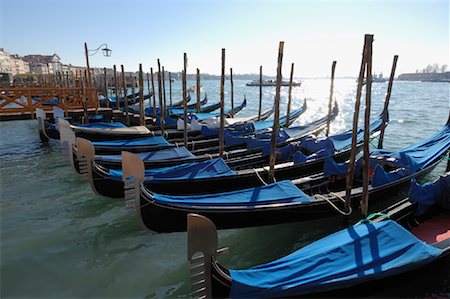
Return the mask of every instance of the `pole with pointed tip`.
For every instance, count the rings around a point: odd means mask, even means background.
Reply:
[[[172,106],[172,81],[171,72],[169,72],[169,98],[170,106]]]
[[[369,192],[370,168],[370,154],[369,150],[370,126],[371,95],[372,77],[372,53],[373,35],[367,35],[368,43],[366,75],[366,93],[365,100],[366,98],[364,125],[364,139],[363,170],[363,190],[361,204],[361,209],[363,217],[367,217],[368,211]]]
[[[335,73],[336,61],[333,61],[332,65],[331,74],[330,94],[329,99],[328,108],[327,125],[326,136],[329,136],[330,128],[331,116],[332,106],[332,102],[334,87],[334,81]]]
[[[384,104],[384,108],[382,114],[382,118],[383,120],[379,138],[378,143],[378,149],[382,149],[383,147],[383,143],[385,130],[388,120],[388,109],[390,100],[395,73],[398,57],[398,55],[394,55],[393,62],[390,76],[388,86],[387,92]]]
[[[351,194],[353,183],[354,174],[355,168],[356,150],[357,140],[357,135],[359,115],[360,105],[361,100],[362,88],[364,78],[364,74],[366,66],[366,58],[367,38],[365,38],[362,57],[361,65],[358,79],[356,95],[354,114],[352,132],[352,139],[351,152],[349,162],[348,170],[346,178],[346,184],[345,207],[346,211],[349,211],[351,206]],[[344,226],[348,226],[349,221],[349,217],[347,215],[344,219]]]
[[[282,75],[282,65],[284,46],[284,42],[280,40],[279,47],[278,55],[277,72],[276,84],[275,103],[275,108],[273,126],[272,130],[271,143],[271,148],[269,160],[269,182],[275,182],[274,170],[276,159],[276,144],[278,131],[279,121],[279,114],[280,95]]]
[[[105,92],[104,92],[106,103],[106,107],[109,108],[109,103],[108,90],[108,86],[107,71],[105,66],[104,68],[104,88]]]
[[[153,117],[156,121],[156,96],[154,80],[153,68],[150,68],[151,76],[152,92],[152,96],[153,104],[152,102],[153,112]]]
[[[234,88],[233,75],[233,71],[231,67],[230,69],[230,79],[231,95],[231,116],[233,119],[234,115]]]
[[[291,64],[290,80],[288,98],[287,111],[286,118],[286,122],[285,124],[287,127],[290,121],[291,100],[292,96],[292,89],[293,79],[294,67],[294,63]]]

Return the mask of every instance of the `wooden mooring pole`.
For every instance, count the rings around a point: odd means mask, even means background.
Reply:
[[[183,133],[184,139],[184,144],[186,148],[187,146],[188,139],[187,122],[187,99],[186,94],[187,90],[186,86],[186,82],[187,62],[187,55],[188,54],[184,53],[183,58],[183,66],[182,79],[183,107],[184,112],[183,123],[184,135]]]
[[[220,93],[220,121],[219,142],[219,156],[223,158],[224,150],[224,106],[225,98],[224,94],[225,76],[225,50],[226,49],[222,48],[221,53],[221,72]]]
[[[171,72],[169,72],[169,101],[171,107],[172,105],[172,79]]]
[[[144,81],[143,74],[142,65],[140,62],[139,67],[139,87],[140,103],[139,108],[140,106],[140,124],[141,126],[145,126],[145,119],[144,100]]]
[[[153,105],[152,103],[153,111],[153,118],[156,119],[156,96],[154,80],[153,68],[150,68],[151,76],[152,91],[152,95]]]
[[[395,55],[393,59],[393,63],[392,65],[391,72],[389,80],[387,92],[384,104],[384,108],[382,114],[382,124],[379,138],[378,143],[378,149],[382,149],[383,147],[384,135],[388,119],[388,109],[391,96],[392,89],[395,73],[398,57],[398,55]]]
[[[370,121],[371,99],[372,75],[372,53],[373,35],[367,35],[368,43],[367,59],[366,72],[366,94],[365,98],[366,102],[364,124],[364,144],[363,146],[364,150],[363,157],[363,190],[361,202],[361,209],[363,217],[367,217],[368,211],[369,194],[370,168],[370,151],[369,147],[370,131]]]
[[[124,101],[125,117],[125,122],[127,126],[130,126],[130,121],[128,107],[127,91],[127,87],[125,75],[124,67],[125,66],[121,65],[121,77],[122,81],[123,97]],[[132,81],[132,77],[130,72],[131,81]],[[133,90],[132,93],[134,93]]]
[[[196,91],[197,95],[196,110],[197,113],[200,113],[200,103],[201,99],[200,90],[200,71],[197,67],[196,72]]]
[[[260,70],[259,87],[259,103],[258,116],[258,120],[261,120],[262,106],[262,66],[260,66]]]
[[[234,89],[233,74],[233,70],[234,69],[230,68],[230,82],[231,104],[231,116],[233,119],[234,115]]]
[[[158,70],[158,96],[159,100],[160,116],[160,121],[161,135],[164,136],[165,126],[165,112],[163,108],[162,89],[162,81],[160,60],[158,59],[157,58]]]
[[[331,74],[330,93],[328,107],[327,123],[326,136],[329,136],[330,130],[331,115],[332,105],[332,101],[334,89],[334,81],[335,73],[336,61],[333,61],[331,70]]]
[[[275,102],[275,106],[273,126],[272,130],[271,143],[271,148],[269,160],[269,174],[268,178],[269,182],[275,182],[274,169],[276,161],[276,144],[278,132],[279,122],[279,115],[280,95],[282,75],[282,65],[284,46],[284,42],[280,40],[279,47],[278,55],[277,72],[276,85]]]
[[[288,98],[287,109],[286,122],[285,124],[287,127],[290,121],[291,102],[292,94],[293,75],[294,73],[294,63],[291,64],[290,81],[289,85]]]
[[[109,108],[110,105],[109,104],[108,87],[108,84],[107,71],[105,66],[104,69],[104,85],[105,95],[104,93],[106,103],[106,107]]]
[[[162,79],[163,95],[163,108],[166,114],[167,108],[166,101],[166,97],[165,80],[165,73],[164,66],[162,66]]]
[[[355,169],[356,149],[359,114],[363,82],[364,78],[364,74],[366,67],[366,50],[368,41],[366,36],[364,43],[360,70],[358,79],[354,112],[352,132],[352,139],[351,152],[346,180],[345,208],[346,211],[350,211],[351,207],[351,193],[353,185],[353,181]],[[349,217],[345,215],[344,220],[344,226],[348,226],[349,222]]]
[[[119,110],[120,110],[119,93],[118,80],[117,76],[117,72],[116,65],[113,66],[114,76],[115,91],[116,101],[116,109]]]

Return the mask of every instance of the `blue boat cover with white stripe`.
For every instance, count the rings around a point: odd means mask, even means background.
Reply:
[[[221,177],[235,175],[235,171],[231,170],[222,158],[215,158],[210,160],[199,162],[179,164],[175,166],[145,170],[145,175],[144,180],[158,181],[177,180],[185,180],[200,179],[214,177]],[[122,179],[122,171],[110,169],[109,172],[111,177],[120,180]]]
[[[179,196],[166,195],[158,194],[154,194],[154,199],[159,202],[176,205],[197,206],[206,206],[210,207],[214,206],[221,207],[243,207],[247,208],[255,207],[260,205],[284,203],[299,203],[312,201],[312,199],[298,188],[289,180],[273,183],[266,186],[245,189],[227,192],[201,195]]]
[[[413,269],[431,262],[440,255],[443,251],[419,240],[408,231],[394,221],[389,220],[376,223],[365,223],[353,226],[323,238],[277,260],[245,270],[230,270],[232,281],[230,293],[230,298],[253,298],[298,296],[310,293],[325,292],[341,287],[348,287],[356,284],[397,274]]]
[[[93,122],[95,123],[81,124],[76,124],[75,126],[81,127],[92,128],[123,128],[127,127],[126,125],[120,122]]]
[[[415,179],[412,180],[411,187],[409,191],[409,200],[413,203],[417,203],[416,215],[421,215],[426,212],[429,207],[437,203],[448,209],[450,208],[450,173],[445,176],[440,177],[439,179],[433,182],[428,182],[423,185],[419,185]]]
[[[160,136],[155,136],[153,137],[139,138],[135,139],[125,140],[101,141],[93,142],[91,143],[95,146],[99,146],[118,147],[122,148],[126,147],[145,146],[169,146],[173,145],[173,144],[167,141],[164,137]]]
[[[164,149],[152,152],[135,153],[144,161],[152,162],[165,161],[180,160],[189,158],[193,158],[197,157],[184,147],[178,148],[172,148]],[[100,160],[110,162],[121,162],[122,160],[121,155],[95,155],[96,160]]]

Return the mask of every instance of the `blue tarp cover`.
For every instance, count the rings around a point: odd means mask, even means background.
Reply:
[[[145,170],[145,180],[159,181],[174,180],[183,180],[200,179],[214,177],[219,177],[235,175],[235,171],[231,170],[222,158],[215,158],[210,160],[200,162],[186,163],[174,166],[168,167]],[[110,174],[113,178],[121,180],[122,176],[122,170],[115,170],[109,169]]]
[[[95,146],[99,146],[118,147],[122,148],[124,147],[147,146],[168,146],[173,145],[164,138],[165,137],[159,136],[155,136],[153,137],[139,138],[135,139],[125,140],[103,141],[91,142]]]
[[[230,293],[230,298],[252,298],[298,296],[304,294],[327,291],[341,287],[348,287],[360,283],[404,272],[426,264],[436,259],[443,251],[419,240],[413,235],[394,221],[389,220],[376,223],[365,223],[353,226],[323,238],[277,260],[245,270],[230,270],[232,281]]]
[[[390,152],[381,150],[372,152],[371,155],[371,168],[375,168],[376,164],[388,163],[395,167],[401,168],[405,169],[400,177],[398,173],[392,176],[380,170],[373,175],[372,180],[372,185],[377,186],[401,177],[404,177],[428,166],[445,152],[450,146],[450,125],[446,125],[442,130],[427,138],[417,143],[394,152]],[[356,170],[358,175],[361,171],[361,166],[362,162],[358,161]]]
[[[162,161],[166,161],[182,159],[191,158],[195,158],[195,156],[184,147],[178,148],[170,148],[152,152],[148,152],[136,153],[143,161],[149,161],[153,162]],[[96,159],[104,161],[113,162],[121,162],[122,158],[121,155],[96,155]]]
[[[419,185],[415,179],[412,180],[411,187],[409,191],[409,200],[414,203],[417,202],[416,215],[421,215],[426,212],[429,207],[437,203],[442,205],[448,208],[450,195],[450,174],[445,175],[447,176],[442,176],[437,180],[433,182],[428,182],[423,185]]]
[[[126,125],[120,122],[93,122],[95,123],[81,124],[77,124],[75,125],[79,127],[96,128],[125,128],[126,126]]]
[[[312,200],[309,196],[305,194],[290,181],[286,180],[279,182],[270,184],[266,186],[245,189],[221,193],[200,195],[182,196],[176,196],[155,194],[155,200],[169,204],[184,205],[193,206],[191,205],[216,206],[220,207],[227,206],[239,206],[252,207],[260,205],[277,203],[308,202]]]

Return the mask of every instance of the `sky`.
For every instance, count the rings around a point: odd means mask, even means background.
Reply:
[[[157,58],[168,71],[181,71],[183,64],[183,52],[188,54],[188,73],[194,73],[197,67],[202,73],[221,74],[221,49],[226,48],[226,71],[233,67],[233,74],[258,73],[261,64],[265,75],[275,75],[279,42],[284,40],[283,77],[289,77],[291,63],[295,63],[294,77],[321,77],[330,75],[332,61],[337,60],[336,75],[357,77],[365,34],[374,34],[373,55],[373,71],[388,76],[394,55],[399,55],[397,74],[421,70],[429,64],[449,65],[449,0],[259,0],[227,0],[62,0],[0,0],[0,47],[12,54],[58,54],[64,64],[85,66],[84,41],[91,50],[105,43],[112,49],[112,57],[103,57],[101,52],[89,57],[91,67],[110,67],[114,64],[123,64],[126,71],[136,71],[140,62],[146,72],[150,67],[157,68]]]

